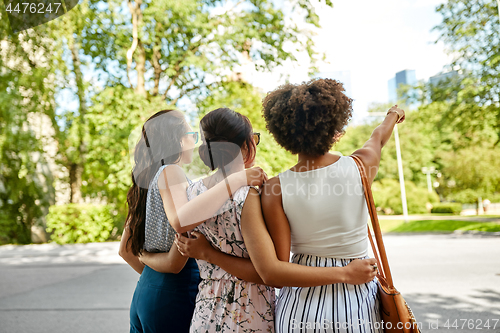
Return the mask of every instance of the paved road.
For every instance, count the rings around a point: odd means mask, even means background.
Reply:
[[[117,254],[118,243],[59,246],[51,244],[20,246],[0,246],[0,333],[87,332],[102,332],[111,333],[128,331],[128,309],[138,276],[132,269],[125,265]],[[397,287],[407,299],[426,332],[484,332],[486,321],[492,326],[487,332],[500,332],[500,237],[486,237],[466,235],[425,235],[403,236],[387,235],[385,239]],[[444,326],[448,319],[451,326],[456,319],[458,328]],[[462,330],[463,320],[468,320]],[[473,329],[467,329],[467,325],[472,325]]]

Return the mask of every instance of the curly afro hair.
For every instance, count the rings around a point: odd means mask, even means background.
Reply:
[[[328,152],[336,141],[344,134],[344,128],[352,116],[352,99],[345,95],[343,86],[340,82],[330,79],[314,79],[298,85],[290,84],[284,84],[268,94],[263,101],[263,113],[267,128],[272,134],[279,145],[294,154],[305,153],[316,156],[322,155]]]

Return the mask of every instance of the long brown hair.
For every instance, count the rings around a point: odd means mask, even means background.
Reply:
[[[139,255],[142,251],[145,239],[146,204],[149,185],[161,166],[165,164],[174,164],[179,162],[182,154],[182,150],[180,142],[186,131],[187,125],[183,114],[178,111],[172,110],[162,110],[151,116],[145,123],[142,128],[142,135],[134,150],[134,160],[135,164],[132,173],[132,186],[127,193],[128,213],[124,227],[129,228],[129,237],[126,244],[131,250],[134,255]],[[168,113],[168,116],[159,117]]]

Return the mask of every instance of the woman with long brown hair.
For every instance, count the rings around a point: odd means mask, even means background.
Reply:
[[[141,275],[135,291],[130,310],[130,332],[187,332],[189,328],[199,281],[199,272],[195,260],[183,257],[176,248],[171,249],[176,233],[195,226],[211,216],[228,198],[229,194],[225,184],[218,185],[199,198],[188,203],[186,190],[190,183],[180,166],[191,163],[198,133],[193,132],[182,113],[172,110],[165,110],[156,113],[146,121],[142,129],[142,134],[134,152],[135,165],[132,174],[132,185],[127,196],[129,210],[120,246],[120,255]],[[229,179],[232,188],[236,189],[246,184],[261,185],[267,175],[259,168],[254,168],[234,175]],[[142,263],[138,258],[145,250],[151,252],[161,252],[165,254],[163,272],[157,272]],[[206,206],[207,201],[216,206],[213,210],[204,210],[199,208]]]

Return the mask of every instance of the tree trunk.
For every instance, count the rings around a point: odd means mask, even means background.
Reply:
[[[128,0],[128,6],[131,14],[132,20],[132,34],[133,40],[132,44],[130,48],[127,52],[127,77],[130,85],[132,85],[129,75],[129,71],[131,68],[134,52],[138,49],[138,57],[136,61],[137,81],[136,92],[143,96],[147,96],[145,85],[145,73],[146,55],[144,47],[140,39],[140,30],[142,26],[142,9],[141,11],[142,0],[136,0],[132,4],[132,0]]]
[[[139,39],[138,48],[138,57],[136,61],[137,79],[137,83],[136,92],[141,95],[146,97],[147,95],[145,87],[145,73],[146,55],[144,47],[140,40]]]
[[[158,95],[159,91],[159,89],[160,77],[162,72],[161,65],[159,62],[159,60],[161,56],[160,50],[158,46],[155,46],[153,50],[153,55],[152,62],[154,69],[154,87],[152,93],[153,97],[154,96]]]
[[[82,180],[83,167],[76,163],[72,163],[69,168],[70,193],[70,203],[80,203],[82,200],[81,190]]]
[[[158,22],[155,27],[155,31],[156,35],[155,42],[153,46],[152,63],[154,70],[154,86],[152,94],[154,96],[158,95],[159,91],[159,86],[162,70],[160,62],[161,56],[161,44],[162,42],[160,37],[158,36],[163,26]]]
[[[84,167],[85,153],[84,137],[85,129],[85,114],[87,109],[85,97],[85,89],[79,56],[79,52],[80,48],[78,43],[74,39],[74,37],[70,34],[68,42],[72,57],[73,65],[73,72],[75,76],[75,80],[77,89],[77,94],[79,102],[79,113],[78,120],[73,126],[77,126],[77,132],[78,138],[77,142],[78,148],[77,146],[78,155],[75,160],[71,161],[69,167],[70,195],[70,203],[78,203],[82,201],[81,187],[82,183],[82,176]]]

